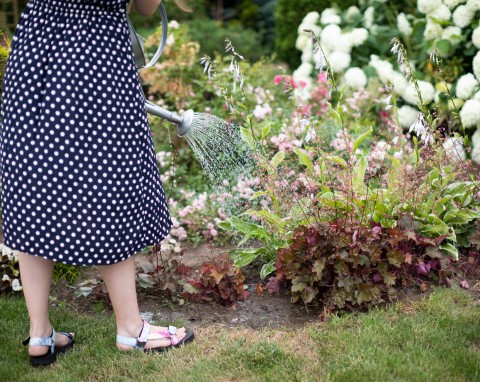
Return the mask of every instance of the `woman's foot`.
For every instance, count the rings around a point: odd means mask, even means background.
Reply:
[[[28,351],[30,356],[41,356],[49,352],[49,346],[38,345],[40,346],[30,346]],[[55,346],[60,347],[67,345],[71,339],[65,335],[60,333],[56,333],[55,338]],[[52,329],[51,327],[45,332],[31,332],[29,337],[49,337],[52,333]],[[75,334],[69,333],[73,336]]]
[[[166,347],[172,344],[170,338],[159,338],[157,339],[149,339],[145,345],[144,349],[149,349],[162,347]],[[186,335],[186,331],[185,327],[181,327],[176,329],[177,338],[181,342]],[[163,331],[168,330],[168,327],[158,326],[151,325],[150,327],[152,332]],[[117,342],[116,345],[119,350],[123,350],[128,351],[133,349],[132,347],[127,345],[121,344]],[[132,333],[125,334],[126,336],[131,337],[137,337],[142,329],[143,324],[134,334]]]

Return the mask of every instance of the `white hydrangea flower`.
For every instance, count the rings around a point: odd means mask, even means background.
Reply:
[[[320,40],[321,44],[324,49],[332,51],[335,50],[336,40],[341,36],[342,32],[339,26],[335,24],[331,24],[323,28],[323,29],[320,35]]]
[[[298,82],[305,79],[305,78],[309,78],[311,74],[313,69],[313,65],[311,63],[305,62],[304,62],[294,71],[293,76],[295,81]]]
[[[471,12],[475,13],[475,12],[480,10],[480,0],[467,0],[466,6]]]
[[[364,13],[364,26],[369,29],[372,27],[374,20],[374,14],[375,10],[373,6],[369,6]]]
[[[295,46],[297,47],[295,48],[303,52],[308,46],[309,41],[311,40],[308,36],[304,35],[299,35],[297,38]],[[311,47],[311,44],[310,45]]]
[[[466,154],[463,145],[463,140],[459,138],[455,137],[449,137],[443,142],[443,146],[446,154],[449,158],[453,160],[462,161],[466,160]]]
[[[327,8],[322,12],[320,20],[321,24],[327,25],[330,24],[339,24],[341,23],[341,19],[337,12],[334,8]]]
[[[346,14],[345,16],[347,21],[352,21],[354,20],[361,15],[359,8],[356,6],[350,6],[347,10]]]
[[[469,99],[477,88],[479,84],[475,77],[472,73],[468,73],[462,76],[461,76],[456,85],[456,93],[457,97],[465,100]]]
[[[10,281],[10,277],[6,274],[4,274],[2,278],[2,281]]]
[[[439,20],[446,21],[450,20],[451,16],[451,12],[449,8],[445,5],[442,4],[430,13],[429,12],[429,16]]]
[[[456,6],[466,2],[466,0],[443,0],[444,5],[445,5],[451,10],[455,8]]]
[[[429,82],[419,80],[417,81],[422,99],[424,102],[433,100],[435,95],[435,89],[433,85]],[[415,106],[419,101],[418,97],[417,92],[413,84],[409,84],[405,90],[400,94],[405,101]]]
[[[391,76],[393,72],[393,67],[391,63],[387,61],[382,60],[376,55],[371,55],[369,65],[375,68],[376,72],[380,79],[383,83],[387,83],[391,77]]]
[[[346,85],[351,88],[355,90],[357,90],[365,88],[367,84],[368,80],[366,75],[363,70],[357,67],[350,67],[345,73],[343,78]]]
[[[410,24],[410,23],[404,13],[400,13],[397,17],[397,27],[402,35],[406,37],[409,37],[413,33],[413,29]]]
[[[477,128],[476,132],[473,134],[471,138],[472,142],[472,158],[475,162],[480,163],[480,129]]]
[[[473,97],[474,100],[480,101],[480,91],[478,91],[478,93],[477,91]]]
[[[441,38],[444,39],[449,40],[452,45],[456,45],[461,42],[462,34],[461,28],[460,28],[456,26],[450,26],[448,27],[447,27],[443,30]]]
[[[306,24],[307,25],[315,25],[317,24],[319,19],[320,19],[320,15],[318,12],[314,11],[315,12],[310,12],[303,18],[302,23]]]
[[[472,34],[472,42],[479,50],[480,48],[480,26],[476,27],[478,28],[475,28]]]
[[[311,40],[309,40],[309,44],[310,48],[308,48],[304,49],[302,54],[301,57],[301,61],[304,62],[312,62],[313,58],[313,49],[312,45]]]
[[[322,30],[323,29],[319,26],[315,24],[310,24],[302,22],[299,26],[297,30],[299,36],[303,35],[309,38],[312,36],[309,32],[305,32],[305,30],[310,30],[315,33],[315,35],[319,36]]]
[[[401,94],[406,90],[409,85],[409,82],[408,82],[403,74],[393,70],[389,77],[390,82],[392,83],[397,94]]]
[[[455,9],[455,10],[453,14],[453,21],[455,25],[461,28],[464,28],[469,25],[472,20],[474,16],[474,14],[470,9],[463,5],[462,5]]]
[[[480,51],[478,51],[474,57],[473,62],[473,71],[478,81],[479,80],[480,82]]]
[[[356,47],[361,45],[368,39],[369,33],[367,29],[363,28],[354,28],[352,31],[346,34],[352,45]]]
[[[350,53],[352,48],[352,41],[347,34],[341,34],[339,35],[338,35],[333,39],[326,40],[324,45],[322,44],[325,47],[331,52],[336,51],[340,51],[346,53]]]
[[[442,5],[442,0],[418,0],[417,3],[417,7],[420,12],[425,14],[429,14],[436,10],[436,9]]]
[[[328,60],[333,71],[333,72],[338,73],[343,71],[349,67],[351,62],[351,58],[350,54],[344,52],[338,51],[334,51],[329,55]]]
[[[398,110],[398,118],[400,126],[405,129],[410,128],[414,123],[416,119],[419,112],[418,109],[411,107],[413,106],[406,105],[402,105]]]
[[[477,126],[480,121],[480,102],[476,100],[470,100],[466,101],[462,108],[460,112],[460,117],[463,125],[466,128]]]
[[[440,24],[431,20],[432,19],[428,18],[424,32],[424,36],[425,40],[429,41],[434,40],[441,37],[442,35],[443,30]]]

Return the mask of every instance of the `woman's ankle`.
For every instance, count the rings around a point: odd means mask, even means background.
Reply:
[[[117,323],[117,334],[128,337],[138,337],[140,334],[142,330],[143,326],[143,321],[140,316],[137,321],[131,321],[127,322]]]

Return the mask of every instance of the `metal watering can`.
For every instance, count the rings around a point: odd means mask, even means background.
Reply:
[[[162,29],[162,35],[161,42],[153,58],[147,64],[144,51],[144,38],[136,32],[131,21],[127,15],[127,20],[129,28],[131,41],[135,59],[137,70],[139,70],[153,66],[159,58],[165,49],[168,33],[168,20],[166,10],[162,1],[158,8],[161,17]],[[178,136],[183,137],[190,129],[194,116],[194,111],[190,109],[185,112],[181,115],[167,110],[145,99],[146,108],[149,113],[160,117],[176,125]]]

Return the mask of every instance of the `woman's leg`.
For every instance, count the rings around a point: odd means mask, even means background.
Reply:
[[[54,265],[53,261],[37,256],[29,255],[19,251],[19,262],[21,282],[30,320],[30,337],[50,337],[52,328],[48,314],[49,297],[52,279]],[[29,349],[29,355],[44,355],[48,350],[48,346],[31,346]],[[57,335],[55,339],[57,345],[61,346],[67,344],[69,340],[65,335]]]
[[[117,332],[120,335],[130,337],[137,337],[142,330],[143,324],[139,311],[136,290],[136,279],[134,256],[130,256],[129,258],[111,265],[107,265],[97,266],[106,285],[116,318]],[[165,346],[171,345],[169,338],[160,338],[162,339],[149,340],[145,346],[146,349],[154,347]],[[177,330],[178,339],[181,340],[185,335],[185,328],[182,327]],[[122,350],[131,350],[131,347],[117,343],[117,347]],[[169,328],[161,327],[151,325],[152,330],[165,330]]]

